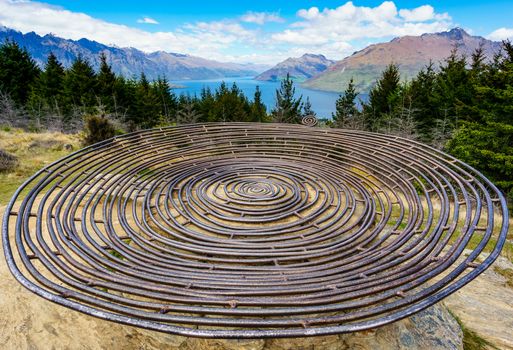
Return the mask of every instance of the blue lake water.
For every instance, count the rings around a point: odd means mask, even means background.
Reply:
[[[213,91],[218,88],[222,81],[226,82],[230,88],[234,81],[248,98],[252,101],[257,84],[262,92],[262,100],[266,105],[269,113],[275,104],[276,89],[280,88],[280,82],[257,81],[252,78],[222,78],[224,79],[206,80],[188,80],[172,81],[172,83],[181,86],[185,88],[177,88],[173,90],[177,95],[184,94],[195,95],[199,96],[203,87],[208,87]],[[304,101],[308,96],[312,104],[312,108],[317,114],[319,118],[330,118],[335,109],[335,102],[339,95],[338,93],[307,89],[303,88],[296,84],[296,97],[303,96]]]

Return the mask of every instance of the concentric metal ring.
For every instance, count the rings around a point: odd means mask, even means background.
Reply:
[[[78,151],[42,169],[18,189],[7,208],[2,229],[4,249],[11,272],[27,288],[45,298],[78,311],[109,320],[160,331],[191,336],[244,338],[305,336],[340,333],[372,328],[401,319],[433,304],[465,285],[488,267],[498,257],[508,231],[508,216],[505,199],[493,184],[474,169],[448,155],[418,143],[396,137],[364,132],[315,128],[291,125],[230,123],[180,126],[132,133]]]

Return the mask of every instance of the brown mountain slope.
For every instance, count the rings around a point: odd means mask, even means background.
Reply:
[[[323,90],[342,91],[347,87],[349,80],[353,77],[358,88],[362,92],[367,92],[383,70],[388,64],[393,63],[398,64],[403,79],[410,79],[431,61],[436,65],[449,56],[455,48],[459,54],[470,56],[478,47],[482,46],[487,57],[491,58],[493,54],[500,50],[500,43],[491,41],[481,37],[470,35],[460,28],[455,28],[447,32],[424,34],[420,36],[407,36],[396,38],[387,43],[373,44],[336,63],[320,74],[305,82],[305,87]]]

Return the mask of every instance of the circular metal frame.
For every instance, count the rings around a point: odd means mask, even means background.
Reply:
[[[509,222],[506,201],[498,189],[478,171],[448,155],[427,146],[397,137],[365,132],[279,124],[213,123],[148,130],[120,136],[75,152],[39,171],[17,190],[6,209],[2,227],[3,246],[9,268],[19,282],[34,293],[59,304],[104,319],[163,332],[200,337],[237,338],[291,337],[334,334],[368,329],[399,320],[440,301],[482,273],[498,256],[506,238]]]

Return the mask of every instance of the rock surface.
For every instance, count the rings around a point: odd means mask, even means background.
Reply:
[[[499,257],[493,265],[476,279],[471,282],[466,286],[444,300],[444,302],[447,306],[462,322],[467,328],[475,332],[480,336],[488,341],[499,349],[513,349],[513,289],[507,285],[507,279],[498,273],[496,268],[507,270],[513,270],[513,264],[504,257]]]

